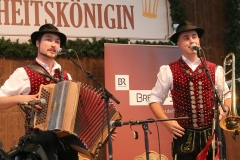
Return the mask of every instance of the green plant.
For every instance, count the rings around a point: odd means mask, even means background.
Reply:
[[[186,13],[185,9],[182,4],[182,0],[169,0],[170,8],[170,15],[172,20],[172,24],[178,24],[184,21],[185,19],[186,21]]]

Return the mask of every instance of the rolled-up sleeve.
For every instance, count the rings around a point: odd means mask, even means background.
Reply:
[[[223,100],[227,98],[231,98],[231,91],[230,93],[229,88],[226,82],[225,83],[224,69],[220,66],[218,66],[216,70],[215,77],[215,87],[217,91],[221,98],[222,96]]]
[[[148,103],[153,103],[155,102],[161,104],[159,105],[163,105],[163,104],[165,100],[168,95],[170,89],[171,91],[172,87],[173,79],[172,73],[170,69],[169,65],[165,65],[161,66],[157,75],[157,80],[155,85],[151,91]]]
[[[0,89],[0,97],[5,96],[13,96],[23,94],[29,94],[30,90],[30,82],[28,76],[23,68],[17,68],[13,73],[9,78],[9,80],[8,78]]]

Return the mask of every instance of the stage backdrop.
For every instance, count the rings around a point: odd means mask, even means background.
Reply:
[[[177,47],[169,46],[132,45],[130,44],[126,45],[105,44],[104,53],[105,51],[105,86],[109,92],[113,94],[121,103],[116,105],[122,116],[122,122],[127,122],[130,120],[136,121],[137,120],[146,120],[150,118],[155,118],[148,105],[148,97],[151,90],[155,84],[157,79],[157,74],[161,65],[167,64],[178,59],[181,55],[180,51]],[[118,133],[117,138],[113,143],[113,160],[132,160],[136,157],[143,154],[145,151],[145,144],[144,131],[141,124],[132,126],[126,125],[117,128]],[[155,123],[148,123],[149,130],[148,134],[149,146],[149,150],[159,153],[159,143],[160,145],[160,153],[170,159],[171,159],[171,145],[172,137],[165,127],[159,122],[157,123],[158,131]],[[169,118],[174,118],[171,98],[170,93],[164,105],[164,109]],[[138,132],[138,139],[134,139],[133,131]],[[160,137],[158,141],[158,133]]]

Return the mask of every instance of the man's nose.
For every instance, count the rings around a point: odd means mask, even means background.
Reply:
[[[51,44],[52,47],[56,47],[58,43],[57,43],[54,41],[52,41]]]
[[[191,36],[189,39],[190,42],[194,42],[194,40]]]

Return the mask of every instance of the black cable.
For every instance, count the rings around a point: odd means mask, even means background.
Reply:
[[[159,156],[160,160],[161,160],[162,156],[161,155],[161,148],[160,143],[161,145],[160,140],[160,134],[158,126],[158,124],[155,119],[151,118],[147,119],[149,120],[153,120],[155,124],[157,129],[158,141],[158,150],[159,154],[160,158]]]

